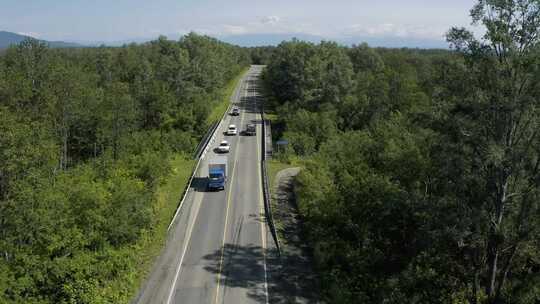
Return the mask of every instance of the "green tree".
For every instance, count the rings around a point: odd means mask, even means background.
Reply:
[[[376,51],[369,47],[367,43],[362,43],[361,45],[355,46],[348,50],[348,53],[351,58],[355,73],[368,71],[372,72],[376,72],[384,70],[384,62],[381,57]]]
[[[100,106],[102,112],[100,114],[101,120],[100,124],[102,141],[111,146],[112,150],[113,159],[116,160],[118,159],[121,147],[119,146],[121,137],[126,135],[130,131],[134,129],[137,115],[137,108],[129,92],[128,86],[124,83],[114,82],[108,86],[104,94],[103,102]]]
[[[534,259],[534,254],[526,248],[537,248],[538,227],[539,163],[539,145],[538,75],[537,71],[539,66],[537,48],[539,44],[538,29],[540,25],[540,2],[529,0],[498,1],[492,0],[480,0],[471,11],[473,22],[485,26],[486,32],[480,41],[475,39],[472,33],[462,28],[453,28],[448,34],[448,40],[466,59],[470,89],[466,91],[465,98],[454,106],[448,123],[452,125],[448,139],[452,139],[452,152],[461,155],[449,164],[459,169],[449,171],[459,175],[452,187],[457,202],[463,206],[464,216],[470,217],[469,226],[463,227],[461,245],[467,248],[467,258],[471,260],[474,274],[471,278],[472,291],[471,302],[476,303],[485,294],[487,303],[498,303],[512,299],[516,294],[525,292],[517,282],[528,280],[534,264],[528,266],[527,260]],[[528,298],[538,301],[540,296],[537,292]],[[509,277],[514,277],[513,282],[509,282]]]
[[[31,176],[40,172],[49,172],[54,170],[57,166],[58,154],[56,153],[57,147],[54,137],[47,129],[48,125],[37,122],[32,122],[27,118],[17,115],[4,107],[0,107],[0,115],[2,118],[0,121],[0,146],[0,200],[7,198],[14,183],[28,176]]]
[[[56,132],[60,143],[59,166],[60,170],[65,170],[70,163],[70,155],[69,157],[70,145],[69,147],[71,136],[70,131],[75,123],[79,118],[77,114],[79,113],[83,103],[82,98],[83,93],[81,85],[83,81],[79,76],[83,73],[66,64],[59,63],[52,66],[47,85],[48,89],[45,94],[47,94],[48,109]]]
[[[4,60],[6,86],[4,87],[5,91],[3,93],[7,98],[1,102],[13,108],[24,111],[33,117],[37,117],[46,109],[45,101],[42,94],[46,92],[44,83],[48,77],[48,62],[50,53],[45,44],[34,39],[26,39],[17,46],[7,50]]]
[[[293,40],[289,42],[282,42],[277,49],[272,55],[271,59],[271,63],[265,71],[264,77],[266,85],[270,88],[270,92],[279,103],[284,103],[288,101],[300,101],[304,94],[306,80],[307,76],[305,72],[307,62],[310,57],[314,55],[315,47],[312,43],[301,42],[297,40]]]
[[[170,218],[155,199],[158,186],[171,172],[169,161],[174,153],[190,154],[208,127],[206,121],[214,102],[222,93],[222,86],[247,65],[248,51],[210,38],[193,34],[180,41],[171,41],[164,38],[146,44],[117,47],[51,49],[41,42],[31,39],[0,53],[0,303],[23,303],[38,304],[61,303],[128,303],[136,280],[140,279],[141,252],[158,245],[161,223]]]
[[[151,208],[153,200],[152,201],[151,192],[146,189],[144,183],[140,180],[134,179],[121,169],[111,172],[111,176],[108,182],[108,189],[111,195],[108,207],[106,211],[107,216],[106,221],[106,233],[108,241],[113,245],[116,246],[132,243],[137,240],[140,235],[142,229],[148,229],[151,221],[152,210]]]
[[[352,65],[350,59],[347,55],[345,49],[332,42],[323,42],[315,48],[314,54],[307,59],[304,75],[306,76],[303,95],[301,100],[307,103],[306,107],[309,109],[318,109],[323,103],[329,103],[339,108],[339,105],[350,92],[353,82],[352,78],[353,74]]]

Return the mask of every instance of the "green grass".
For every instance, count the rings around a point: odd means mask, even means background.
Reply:
[[[278,238],[282,240],[286,237],[283,234],[283,229],[285,225],[286,217],[283,217],[283,212],[278,204],[277,200],[273,196],[275,190],[274,185],[276,181],[277,174],[282,170],[289,168],[298,167],[302,167],[301,161],[297,159],[293,159],[288,162],[283,162],[277,159],[272,159],[267,161],[267,170],[269,181],[270,192],[271,202],[274,224],[278,234]]]
[[[192,173],[196,160],[192,159],[188,156],[179,154],[174,157],[171,161],[172,173],[162,186],[160,186],[156,193],[157,199],[156,207],[159,209],[158,218],[165,220],[165,223],[159,223],[164,225],[165,231],[173,215],[180,199]]]
[[[284,236],[279,232],[282,231],[284,224],[281,219],[276,212],[279,207],[276,200],[275,200],[273,195],[275,190],[274,184],[276,180],[277,174],[281,170],[293,167],[295,167],[295,165],[291,163],[285,163],[275,159],[271,159],[266,162],[267,167],[267,171],[269,182],[270,198],[270,203],[271,203],[274,222],[275,227],[278,232],[279,238],[282,239]]]
[[[186,186],[190,178],[196,161],[187,155],[177,154],[171,160],[171,173],[158,188],[155,194],[156,199],[154,205],[154,225],[152,230],[146,232],[138,243],[131,250],[136,250],[138,252],[133,261],[135,265],[125,279],[130,283],[128,302],[137,293],[143,281],[149,274],[152,268],[154,260],[160,253],[165,243],[167,235],[167,229],[171,220],[175,213]],[[121,281],[117,284],[123,284]]]
[[[208,125],[219,121],[222,117],[224,113],[227,109],[229,105],[231,97],[234,93],[234,91],[238,83],[242,78],[248,70],[250,68],[245,68],[239,75],[229,82],[229,84],[225,87],[220,95],[219,101],[218,101],[210,114],[207,119]]]
[[[281,161],[274,159],[272,159],[267,161],[267,171],[269,179],[269,181],[270,193],[273,194],[275,180],[278,172],[284,169],[295,167],[299,166],[298,165],[293,163],[287,163],[279,162]]]
[[[278,115],[276,114],[270,114],[265,111],[264,118],[269,121],[272,122],[276,121],[278,119]]]

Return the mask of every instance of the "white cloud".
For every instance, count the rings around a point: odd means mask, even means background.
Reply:
[[[194,29],[197,32],[214,36],[231,36],[251,34],[288,34],[309,35],[321,37],[331,40],[345,40],[351,38],[359,38],[363,37],[367,39],[372,38],[382,39],[387,38],[396,38],[400,40],[416,40],[414,39],[444,41],[444,35],[449,28],[443,24],[432,25],[428,23],[419,22],[415,23],[398,20],[366,20],[356,23],[346,20],[332,24],[321,25],[308,18],[294,18],[289,16],[286,18],[276,15],[258,16],[253,16],[243,21],[230,19],[225,20],[211,24],[202,24],[202,26]]]
[[[214,35],[218,32],[209,28],[198,27],[200,28],[195,28],[190,31],[192,31],[198,34],[205,35]]]
[[[33,32],[17,32],[17,34],[25,36],[27,36],[35,38],[39,38],[41,35],[39,33]]]
[[[226,24],[227,25],[223,25],[223,29],[222,32],[226,34],[236,35],[248,33],[248,29],[246,27],[238,25],[234,25]]]
[[[347,36],[361,35],[373,37],[377,36],[382,37],[416,38],[429,39],[442,39],[443,36],[447,29],[424,26],[399,25],[391,23],[384,23],[375,25],[355,24],[344,29],[343,34]]]
[[[204,28],[195,29],[196,32],[211,35],[232,35],[255,34],[286,33],[305,32],[303,29],[307,29],[306,26],[301,26],[298,24],[291,24],[282,22],[281,18],[277,16],[268,16],[261,19],[248,21],[244,23],[233,23],[219,24]]]
[[[261,22],[262,24],[271,25],[277,24],[282,19],[278,16],[267,16],[263,18],[262,17]]]
[[[188,34],[191,30],[183,28],[179,28],[181,29],[177,29],[176,32],[178,34],[183,35]]]

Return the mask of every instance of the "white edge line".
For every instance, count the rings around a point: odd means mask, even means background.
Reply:
[[[201,161],[205,156],[208,151],[208,148],[214,143],[216,132],[220,129],[223,122],[230,111],[232,104],[230,99],[229,104],[219,123],[217,127],[212,135],[211,140],[208,141],[204,150],[204,151],[199,158],[191,176],[188,182],[188,187],[184,194],[170,223],[167,229],[167,233],[169,231],[176,219],[190,190],[190,186],[198,170]],[[243,76],[240,81],[240,84],[242,84],[245,78],[249,71],[249,69]],[[241,85],[237,87],[234,96],[238,95],[238,92],[241,91]]]
[[[187,248],[190,242],[192,234],[192,231],[196,221],[196,217],[193,221],[191,226],[189,227],[187,243],[186,241],[184,248],[179,264],[178,264],[171,288],[170,288],[166,304],[170,304],[171,301],[173,297],[175,288],[176,288],[176,284],[180,273],[183,260],[187,251]]]
[[[169,304],[173,296],[176,285],[181,269],[184,257],[187,251],[187,248],[190,242],[193,228],[195,224],[195,219],[189,229],[187,242],[185,244],[183,252],[179,263],[177,267],[174,279],[166,303]],[[212,140],[207,143],[205,150],[207,149],[211,142],[213,142],[216,133],[221,127],[222,122],[225,120],[226,115],[228,115],[232,103],[230,102],[227,110],[222,117],[220,122],[214,132],[212,136]],[[170,224],[167,230],[168,231],[174,222],[181,208],[189,190],[189,187],[184,195]],[[193,178],[196,173],[201,161],[204,157],[205,152],[199,159],[193,173],[191,177],[188,185],[190,185]],[[241,84],[236,91],[235,95],[236,97],[241,90]],[[248,73],[247,72],[241,80],[240,84],[243,82],[244,78]]]
[[[264,181],[262,177],[261,166],[258,166],[258,172],[260,184],[259,190],[259,194],[260,210],[263,214],[263,221],[261,221],[261,235],[263,260],[264,278],[265,299],[265,303],[268,304],[269,302],[268,282],[267,275],[267,260],[266,253],[267,247],[266,232],[266,219],[264,215],[265,211],[264,206],[264,197],[263,193]],[[261,146],[257,144],[258,163],[262,162],[263,157],[266,157],[266,155],[262,155]],[[263,143],[266,147],[266,132],[262,132],[262,137]],[[265,126],[261,126],[263,131],[267,131],[266,130]],[[262,113],[258,114],[262,120]],[[255,97],[257,102],[259,101],[256,95]],[[266,122],[262,121],[263,124]]]

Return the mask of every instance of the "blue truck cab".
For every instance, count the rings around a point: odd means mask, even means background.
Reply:
[[[219,169],[209,170],[209,176],[208,187],[211,189],[224,189],[225,185],[225,176],[223,171]]]

